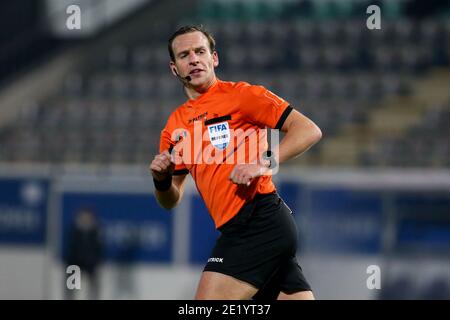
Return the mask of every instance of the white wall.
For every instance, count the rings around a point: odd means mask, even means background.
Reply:
[[[100,271],[100,299],[111,299],[115,300],[128,299],[163,300],[170,300],[193,299],[199,278],[203,267],[162,265],[132,265],[124,267],[120,267],[112,264],[104,264]],[[50,299],[63,299],[63,286],[66,280],[63,267],[57,262],[52,265],[51,278],[51,294]],[[81,288],[77,293],[79,299],[85,299],[87,295],[87,284],[83,280],[83,274],[81,274],[82,281]]]
[[[0,299],[45,299],[45,295],[48,283],[45,273],[46,263],[46,256],[45,251],[41,248],[15,247],[0,247]]]
[[[367,267],[371,265],[378,265],[381,269],[381,283],[382,285],[383,273],[380,256],[371,256],[351,255],[347,256],[319,255],[308,255],[299,261],[305,275],[313,289],[316,299],[324,300],[335,299],[350,299],[367,300],[376,298],[378,289],[367,289],[367,279],[371,275],[367,273]]]

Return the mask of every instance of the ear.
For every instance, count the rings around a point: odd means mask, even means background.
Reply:
[[[178,76],[177,71],[177,69],[175,63],[172,61],[170,61],[169,65],[173,75],[176,76]]]
[[[219,59],[217,51],[214,51],[212,55],[213,59],[213,66],[216,67],[219,65]]]

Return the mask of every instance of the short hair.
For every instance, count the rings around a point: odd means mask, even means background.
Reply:
[[[199,32],[203,33],[206,37],[209,43],[210,51],[212,54],[215,50],[215,44],[216,46],[215,40],[210,32],[209,32],[201,25],[187,25],[180,28],[172,34],[172,35],[169,40],[168,45],[168,50],[172,61],[175,61],[175,56],[173,51],[172,44],[175,38],[180,35],[195,32]]]

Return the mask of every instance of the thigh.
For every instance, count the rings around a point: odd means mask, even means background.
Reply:
[[[278,300],[315,300],[315,298],[312,292],[313,291],[299,291],[301,292],[290,293],[290,294],[282,292],[278,295]]]
[[[195,297],[196,300],[249,300],[257,292],[257,288],[252,285],[241,280],[239,280],[231,276],[216,272],[204,271],[202,274]]]

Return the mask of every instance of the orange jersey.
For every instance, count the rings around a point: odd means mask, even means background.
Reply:
[[[233,184],[229,177],[234,166],[242,160],[246,163],[255,163],[260,153],[251,152],[255,147],[262,150],[267,150],[267,135],[264,135],[266,127],[280,129],[292,109],[287,102],[261,86],[257,86],[242,82],[228,82],[217,80],[208,90],[194,100],[188,100],[171,114],[161,134],[160,151],[176,149],[177,158],[174,175],[190,173],[203,200],[217,228],[221,226],[234,217],[245,203],[251,201],[257,193],[265,194],[276,191],[270,175],[266,175],[253,179],[249,186]],[[248,133],[247,136],[239,134],[243,132]]]

